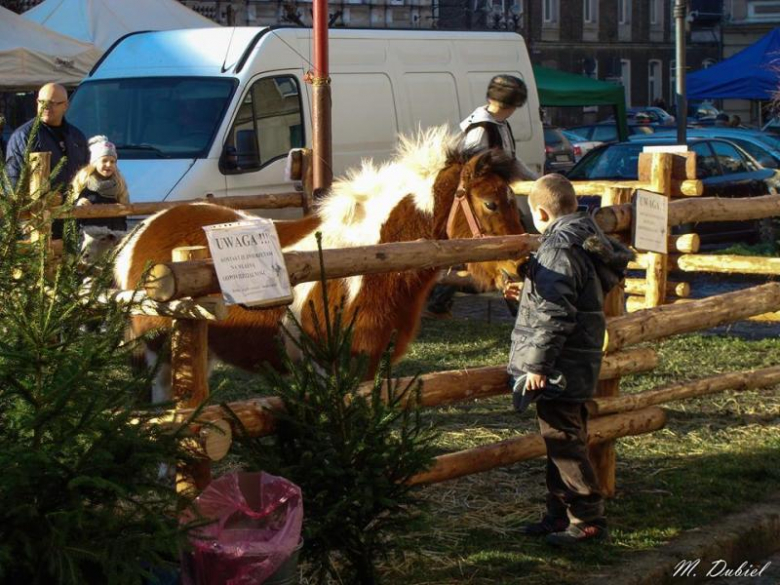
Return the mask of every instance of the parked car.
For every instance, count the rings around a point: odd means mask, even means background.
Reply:
[[[687,130],[687,135],[691,137],[704,138],[722,138],[734,143],[743,149],[765,168],[780,169],[780,137],[755,130],[723,127],[712,127],[708,128],[692,128]],[[669,132],[655,133],[654,138],[668,137],[673,138],[677,135]]]
[[[596,124],[579,126],[569,128],[568,130],[590,141],[605,142],[614,142],[618,141],[617,127],[614,122],[610,123],[601,122]],[[645,125],[628,124],[629,135],[642,134],[646,135],[654,132],[653,126]]]
[[[697,154],[697,177],[703,181],[704,197],[750,197],[777,193],[780,186],[780,174],[773,169],[763,168],[756,160],[734,143],[720,138],[689,137],[688,148]],[[674,144],[675,140],[666,135],[659,138],[652,136],[620,143],[607,144],[593,150],[580,161],[567,175],[572,180],[637,180],[639,154],[646,145]],[[700,235],[703,244],[740,241],[775,241],[774,222],[770,220],[741,222],[706,222],[681,226],[677,231],[681,233],[693,230]],[[581,203],[592,209],[600,204],[599,198],[582,198]]]
[[[721,113],[711,102],[692,102],[688,101],[688,118],[696,120],[716,120],[717,115]]]
[[[575,163],[575,152],[571,143],[565,136],[560,128],[549,126],[544,126],[545,153],[546,157],[545,164],[545,172],[565,172],[571,169]]]
[[[573,147],[575,156],[575,161],[579,161],[582,157],[585,154],[594,148],[601,145],[602,143],[598,141],[588,140],[577,134],[568,130],[562,130],[563,135],[570,141]]]
[[[627,113],[627,117],[629,121],[635,120],[638,124],[640,118],[647,118],[650,124],[656,126],[674,126],[676,122],[675,117],[669,114],[663,109],[659,107],[652,107],[640,108],[628,108]]]

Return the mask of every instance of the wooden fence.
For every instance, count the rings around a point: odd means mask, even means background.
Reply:
[[[632,345],[682,333],[691,332],[780,310],[780,284],[772,283],[742,291],[674,305],[661,306],[670,291],[678,295],[685,287],[666,278],[673,261],[695,253],[695,238],[673,238],[674,247],[684,255],[641,254],[638,266],[645,268],[644,303],[651,308],[632,314],[624,314],[624,288],[618,288],[607,298],[608,325],[605,357],[596,398],[588,406],[593,415],[589,436],[595,466],[606,495],[615,494],[615,438],[650,432],[665,425],[665,412],[657,405],[674,400],[725,390],[774,385],[780,378],[780,368],[735,373],[662,388],[627,397],[619,396],[620,377],[650,370],[659,363],[652,349],[630,349]],[[226,318],[213,267],[204,248],[193,247],[175,250],[171,262],[155,266],[141,291],[117,291],[114,298],[144,298],[140,312],[173,317],[172,382],[178,409],[160,415],[159,424],[177,425],[208,397],[206,330],[209,322]],[[463,262],[518,258],[536,247],[537,237],[526,235],[467,240],[408,242],[323,251],[326,278],[342,278],[351,275],[447,266]],[[690,176],[691,158],[657,153],[640,160],[640,182],[575,184],[578,194],[601,194],[603,204],[595,219],[607,231],[625,239],[633,220],[630,198],[635,189],[644,188],[668,195],[695,197],[701,194],[701,183]],[[432,483],[486,470],[545,454],[541,436],[533,434],[438,457],[432,469],[412,479],[413,483]],[[428,374],[422,377],[422,405],[431,407],[507,393],[505,368],[491,367]],[[210,406],[202,410],[190,430],[193,443],[204,459],[181,475],[181,488],[202,489],[210,479],[210,463],[228,453],[232,432],[222,407]],[[780,195],[743,201],[693,199],[670,202],[670,224],[684,222],[692,213],[700,221],[751,219],[780,215]],[[283,407],[279,397],[263,397],[229,405],[250,434],[258,436],[274,432],[274,413]],[[293,284],[319,279],[321,268],[317,252],[286,252],[285,259]],[[94,206],[89,217],[109,217],[137,213],[137,207]],[[260,208],[263,201],[233,198],[235,207]],[[636,283],[628,282],[626,289],[643,291]]]

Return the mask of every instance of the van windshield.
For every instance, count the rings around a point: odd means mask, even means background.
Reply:
[[[67,115],[68,121],[80,129],[86,136],[105,135],[117,146],[120,158],[137,159],[178,158],[197,158],[206,156],[237,84],[235,80],[204,78],[135,78],[84,82],[74,94]]]

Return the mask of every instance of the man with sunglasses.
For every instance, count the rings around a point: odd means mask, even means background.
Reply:
[[[51,184],[55,186],[60,185],[67,188],[78,170],[89,162],[89,152],[86,138],[80,130],[65,120],[65,114],[68,108],[68,97],[66,89],[61,85],[49,82],[38,91],[38,113],[42,121],[33,142],[31,152],[51,152],[51,166],[52,172],[64,156],[67,160],[57,175],[51,177]],[[16,129],[9,140],[6,152],[6,171],[14,186],[19,179],[24,162],[25,149],[34,125],[34,118]]]

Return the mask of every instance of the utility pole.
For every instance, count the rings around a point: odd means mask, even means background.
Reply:
[[[332,169],[331,93],[330,88],[328,46],[328,0],[313,0],[313,24],[314,70],[310,72],[309,80],[312,85],[312,102],[313,134],[312,138],[313,160],[313,188],[315,197],[322,196],[331,185],[333,176]]]
[[[686,58],[686,38],[687,0],[675,0],[674,11],[675,24],[676,73],[676,93],[677,115],[677,143],[681,145],[687,144],[687,111],[686,88],[686,73],[687,69]]]

